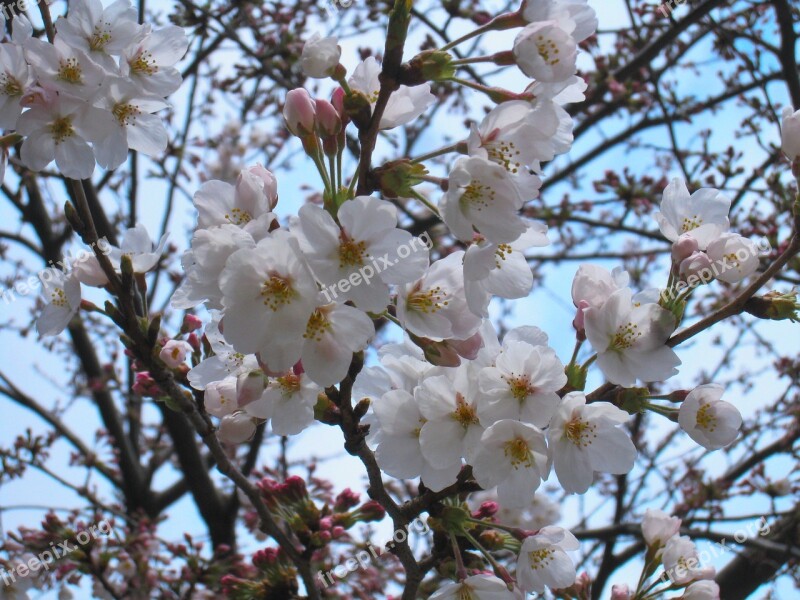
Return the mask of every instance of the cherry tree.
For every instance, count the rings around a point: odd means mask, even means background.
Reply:
[[[5,300],[2,394],[0,598],[254,598],[613,599],[785,597],[797,588],[798,335],[800,267],[800,76],[796,59],[798,8],[786,0],[654,4],[646,1],[526,0],[519,2],[220,3],[76,0],[65,5],[42,2],[6,23],[0,92]],[[322,446],[334,445],[338,468],[326,468]]]

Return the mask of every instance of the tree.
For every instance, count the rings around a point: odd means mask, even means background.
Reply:
[[[41,524],[4,531],[0,596],[20,597],[31,586],[109,598],[382,598],[520,598],[533,591],[557,598],[743,598],[796,588],[798,391],[796,337],[800,202],[797,195],[800,83],[796,54],[798,8],[789,2],[616,2],[612,8],[580,0],[530,0],[519,6],[475,2],[223,3],[128,6],[124,0],[104,8],[92,1],[74,3],[64,17],[45,3],[6,22],[9,39],[0,46],[5,206],[6,338],[16,349],[0,371],[6,426],[1,448],[4,487],[30,496],[36,471],[70,494],[70,507],[44,511]],[[363,495],[320,473],[314,441],[333,432],[366,481]],[[190,499],[207,536],[169,534]],[[33,380],[20,345],[53,385]],[[189,208],[194,226],[190,242],[181,232]],[[558,305],[571,284],[572,307]]]

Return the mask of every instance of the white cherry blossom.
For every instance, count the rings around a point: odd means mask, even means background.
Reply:
[[[550,82],[563,81],[568,79],[574,75],[576,70],[577,44],[571,35],[561,27],[557,20],[550,20],[531,23],[521,30],[514,41],[513,52],[519,67],[526,75],[539,81]]]
[[[720,600],[720,589],[718,584],[712,580],[701,580],[693,583],[688,586],[681,597],[681,600]]]
[[[127,229],[123,234],[122,241],[119,248],[111,246],[108,257],[112,265],[119,271],[121,267],[121,261],[123,256],[130,258],[134,273],[146,273],[156,267],[162,256],[169,233],[165,233],[155,246],[146,228],[142,223],[137,223],[135,227]]]
[[[509,591],[505,583],[497,577],[490,575],[479,574],[470,576],[458,583],[447,583],[431,595],[428,600],[516,600],[520,597],[516,593]]]
[[[463,261],[464,251],[457,251],[433,263],[419,280],[401,287],[398,291],[397,300],[397,316],[403,327],[414,334],[437,341],[448,339],[464,340],[476,333],[481,324],[481,319],[468,309],[464,291]]]
[[[524,253],[531,247],[542,247],[549,244],[546,224],[534,221],[526,221],[527,230],[516,240],[508,244],[496,244],[480,239],[466,250],[464,261],[465,292],[469,308],[475,314],[484,318],[488,317],[488,306],[492,296],[513,299],[527,297],[533,287],[533,274]]]
[[[80,308],[81,296],[80,284],[77,279],[57,269],[48,269],[47,273],[51,274],[50,278],[42,278],[42,296],[47,303],[36,321],[36,329],[41,337],[54,336],[62,332],[68,325],[70,321]]]
[[[184,55],[188,47],[188,39],[183,28],[176,26],[170,26],[154,31],[148,31],[141,40],[125,48],[120,59],[120,70],[122,75],[130,78],[145,91],[164,97],[174,92],[180,87],[182,80],[181,74],[174,66]]]
[[[422,114],[432,104],[436,101],[436,97],[430,92],[430,86],[426,83],[421,85],[410,87],[402,85],[392,93],[381,119],[380,129],[389,129],[410,123]],[[348,82],[351,88],[364,94],[370,102],[373,108],[377,100],[380,87],[379,76],[381,69],[375,57],[370,56],[357,66]]]
[[[209,309],[222,309],[222,292],[220,288],[219,279],[229,257],[239,249],[255,247],[256,242],[248,232],[233,224],[226,224],[206,229],[197,229],[192,237],[191,248],[182,255],[181,263],[185,273],[185,278],[172,296],[171,303],[173,307],[182,309],[191,308],[205,302]]]
[[[497,486],[497,493],[500,503],[510,509],[521,508],[527,505],[542,480],[547,478],[549,471],[547,448],[544,435],[537,427],[515,420],[502,420],[495,423],[485,431],[471,461],[474,476],[479,485],[485,489]]]
[[[382,471],[391,476],[402,479],[409,479],[420,477],[427,487],[434,491],[439,491],[455,482],[461,467],[461,459],[457,460],[443,468],[434,468],[424,457],[421,451],[419,437],[425,421],[413,396],[405,390],[397,389],[386,393],[372,405],[378,427],[376,438],[377,446],[374,455]]]
[[[94,99],[100,89],[106,74],[104,69],[91,60],[86,53],[57,37],[52,44],[36,38],[29,39],[25,44],[25,56],[28,62],[34,70],[40,85],[45,86],[87,101]]]
[[[137,23],[137,11],[128,0],[117,0],[105,8],[99,0],[85,0],[71,5],[66,17],[59,17],[55,24],[58,37],[72,46],[85,52],[95,61],[108,70],[116,70],[116,64],[111,57],[120,55],[125,48],[141,39],[145,33],[145,27]]]
[[[635,305],[631,289],[626,288],[615,291],[600,308],[590,307],[584,310],[586,334],[597,354],[597,364],[610,382],[626,387],[633,387],[637,380],[648,382],[665,380],[676,374],[680,360],[673,350],[664,344],[675,328],[674,315],[654,303]]]
[[[758,246],[751,240],[734,233],[724,233],[708,244],[707,252],[717,279],[729,283],[737,283],[756,272],[760,264]]]
[[[450,172],[448,189],[441,201],[442,218],[455,236],[462,241],[468,242],[473,239],[474,228],[488,240],[497,243],[507,243],[515,241],[526,231],[526,223],[518,214],[523,202],[517,187],[505,168],[484,158],[476,156],[458,158]]]
[[[637,452],[627,432],[619,426],[629,420],[629,414],[607,402],[597,402],[587,405],[585,395],[581,392],[571,392],[564,397],[553,418],[547,431],[547,437],[550,449],[550,458],[561,486],[569,493],[585,493],[592,483],[595,471],[617,474],[627,474],[633,467]]]
[[[465,364],[456,369],[448,370],[442,375],[428,375],[414,391],[414,396],[421,414],[427,420],[420,431],[420,443],[423,455],[430,464],[438,468],[443,468],[469,455],[476,449],[484,429],[479,422],[477,410],[477,389],[473,382],[470,370]]]
[[[337,215],[340,225],[336,223],[328,212],[317,206],[308,203],[299,210],[299,218],[292,222],[292,231],[318,280],[327,287],[323,293],[328,301],[351,301],[362,310],[378,313],[384,311],[389,302],[389,284],[405,284],[420,278],[428,266],[428,247],[418,238],[414,238],[409,232],[398,229],[396,208],[389,202],[368,196],[359,196],[346,202],[340,207]],[[359,281],[344,287],[338,282]],[[404,256],[400,255],[401,250],[409,252]]]
[[[112,135],[116,125],[111,113],[88,105],[80,100],[58,95],[54,92],[44,94],[41,101],[20,116],[17,123],[17,132],[26,136],[21,149],[21,160],[32,170],[39,171],[43,169],[54,159],[59,170],[64,176],[74,179],[86,179],[92,176],[95,166],[95,156],[89,143],[103,139],[106,135]]]
[[[572,586],[576,578],[576,571],[573,561],[566,552],[579,549],[579,543],[573,534],[567,530],[556,526],[549,526],[543,528],[537,533],[524,539],[521,547],[517,565],[517,580],[520,587],[527,592],[543,593],[546,587],[552,589],[560,589]]]
[[[691,391],[681,404],[678,416],[678,421],[682,429],[697,443],[710,450],[715,450],[729,445],[737,438],[742,422],[742,417],[735,405],[720,399],[724,392],[724,388],[716,384],[706,384],[697,387]]]
[[[711,242],[730,229],[728,216],[731,201],[718,190],[711,188],[701,188],[690,195],[685,181],[675,177],[664,190],[659,212],[654,215],[663,235],[672,242],[677,241],[680,235],[689,232],[696,239],[701,250],[705,250]]]
[[[158,156],[165,151],[168,141],[168,135],[161,118],[153,114],[168,107],[167,103],[160,97],[141,92],[138,87],[126,79],[114,77],[107,79],[99,95],[97,105],[112,114],[117,126],[111,134],[95,142],[94,146],[98,164],[107,169],[115,169],[127,159],[129,149],[135,150],[149,156]]]
[[[659,548],[664,546],[668,540],[678,533],[682,522],[680,518],[671,516],[658,509],[652,509],[648,508],[644,515],[641,528],[643,537],[648,547],[655,548]]]
[[[682,586],[697,580],[713,579],[715,572],[714,566],[703,566],[699,559],[696,546],[689,537],[675,535],[667,541],[662,554],[662,561],[667,575],[674,585]]]
[[[575,41],[580,43],[595,33],[598,24],[598,20],[594,9],[588,5],[588,0],[524,0],[522,10],[523,18],[528,22],[556,20],[563,29],[571,34]]]
[[[478,406],[478,414],[483,425],[488,426],[501,419],[513,419],[533,424],[540,428],[547,426],[560,401],[557,391],[567,383],[563,365],[553,349],[542,346],[535,346],[519,341],[504,341],[503,350],[498,357],[495,366],[482,369],[478,378],[481,396]]]
[[[304,373],[297,373],[289,371],[281,376],[270,378],[260,398],[248,404],[244,408],[249,415],[262,419],[271,419],[271,426],[274,433],[282,436],[295,435],[301,432],[314,422],[314,407],[317,401],[318,394],[323,390]]]
[[[220,421],[217,435],[221,441],[231,444],[237,444],[245,442],[251,439],[255,433],[257,426],[255,420],[246,413],[241,411],[238,411],[231,414],[225,415]]]
[[[197,229],[206,229],[227,224],[235,225],[248,233],[255,241],[259,241],[268,234],[276,218],[275,214],[271,212],[277,200],[277,190],[265,184],[260,193],[258,189],[253,187],[256,182],[235,186],[219,180],[212,180],[204,183],[193,196],[193,203],[198,213]],[[268,171],[267,177],[273,175]]]
[[[212,382],[205,386],[205,392],[203,397],[205,410],[213,416],[220,418],[233,413],[238,409],[237,394],[237,379],[234,377],[227,377],[221,380]]]
[[[787,106],[783,108],[781,133],[782,137],[782,151],[792,160],[796,160],[800,155],[800,110],[794,111],[792,107]]]
[[[23,51],[18,45],[3,42],[0,46],[0,129],[14,129],[23,108],[21,104],[22,98],[34,81],[31,69],[27,63]]]
[[[308,77],[317,78],[326,78],[331,76],[338,65],[341,57],[341,49],[335,36],[323,37],[316,31],[304,44],[301,56],[301,64],[304,72]]]
[[[309,321],[316,307],[317,286],[312,273],[301,253],[296,241],[288,232],[277,230],[263,238],[254,248],[242,248],[230,256],[220,276],[220,285],[223,296],[225,338],[242,354],[258,353],[271,370],[282,372],[292,367],[298,358],[298,340],[302,341]]]
[[[225,339],[219,328],[221,314],[217,311],[212,311],[212,319],[206,328],[205,334],[215,355],[206,358],[190,370],[187,377],[192,387],[198,390],[205,390],[209,384],[231,377],[235,378],[244,373],[250,372],[258,369],[259,365],[254,354],[245,355],[238,352]]]

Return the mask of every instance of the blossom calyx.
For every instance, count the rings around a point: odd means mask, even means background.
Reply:
[[[776,291],[772,291],[762,296],[755,296],[749,299],[744,306],[744,310],[752,315],[762,319],[774,320],[778,321],[787,319],[793,322],[800,322],[800,317],[797,312],[800,308],[798,301],[796,292],[782,293]]]
[[[374,176],[381,192],[386,198],[410,197],[414,195],[413,187],[422,182],[424,177],[428,172],[424,165],[412,162],[407,159],[392,160],[374,170]]]
[[[439,81],[451,79],[455,74],[456,68],[452,63],[452,55],[445,51],[436,49],[423,51],[409,61],[402,71],[399,79],[402,84],[410,86],[420,85],[429,81]]]

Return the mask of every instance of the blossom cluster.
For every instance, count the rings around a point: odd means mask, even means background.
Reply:
[[[170,26],[155,30],[150,25],[137,23],[137,12],[128,0],[118,0],[105,9],[99,0],[83,0],[70,4],[69,14],[56,20],[54,38],[49,42],[33,37],[31,24],[23,14],[14,19],[11,39],[0,45],[0,72],[3,82],[0,88],[0,127],[22,136],[21,158],[26,167],[39,172],[54,160],[62,175],[75,179],[89,179],[97,163],[104,169],[115,169],[125,161],[130,149],[152,156],[165,152],[168,137],[161,118],[155,114],[168,106],[164,98],[177,90],[183,79],[174,66],[188,48],[188,40],[182,27]]]

